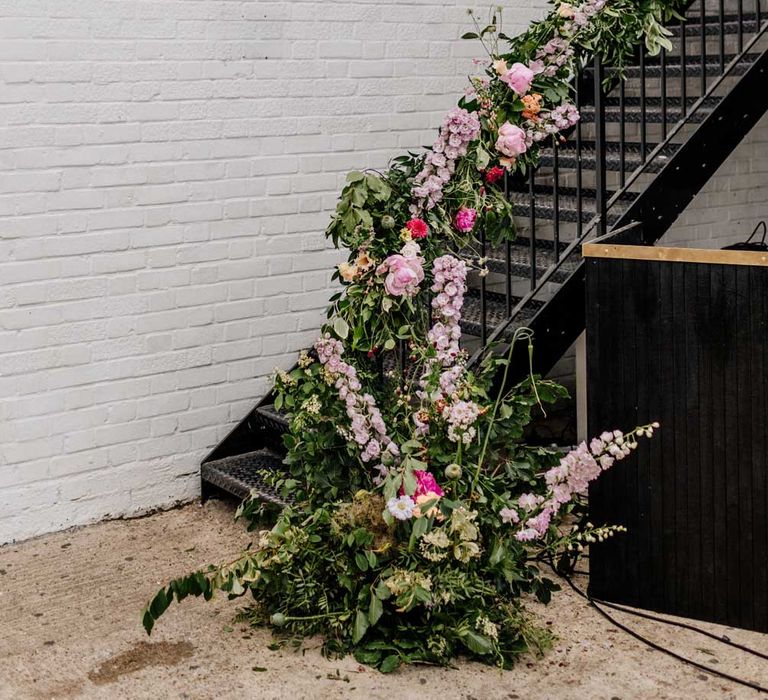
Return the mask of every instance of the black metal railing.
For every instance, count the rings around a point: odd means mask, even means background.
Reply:
[[[505,244],[498,268],[479,280],[479,337],[481,347],[472,358],[477,359],[489,342],[504,340],[514,327],[526,324],[557,291],[557,285],[574,272],[580,261],[580,247],[584,241],[606,233],[707,116],[762,51],[768,25],[768,0],[755,0],[752,12],[745,12],[742,0],[695,0],[689,4],[684,21],[675,21],[670,27],[674,48],[651,57],[644,48],[638,51],[637,60],[621,74],[597,60],[583,68],[575,80],[575,103],[582,116],[564,143],[556,135],[542,151],[540,167],[530,170],[525,178],[510,177],[504,182],[507,195],[514,203],[520,239]],[[491,306],[501,304],[503,321],[488,326],[488,319],[500,317]],[[527,254],[527,266],[519,265],[520,257]],[[483,238],[481,256],[489,254]]]

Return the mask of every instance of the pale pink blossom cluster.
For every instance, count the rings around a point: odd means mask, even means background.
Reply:
[[[573,5],[567,2],[561,3],[558,9],[560,16],[566,19],[561,28],[561,33],[566,36],[571,36],[588,24],[590,19],[604,8],[607,4],[607,0],[588,0],[578,5]]]
[[[541,48],[536,52],[534,60],[528,65],[535,75],[541,74],[547,77],[551,77],[555,76],[560,68],[566,65],[570,61],[574,54],[574,50],[566,40],[560,37],[556,37],[551,39]]]
[[[314,346],[319,360],[333,381],[339,397],[345,403],[347,416],[350,420],[350,428],[353,439],[361,449],[361,459],[366,462],[382,457],[384,452],[388,452],[392,457],[400,454],[397,445],[389,438],[384,421],[373,396],[367,393],[359,393],[362,387],[355,368],[342,359],[344,349],[341,341],[333,338],[327,333],[316,341]]]
[[[473,426],[479,416],[480,410],[478,405],[474,402],[470,401],[459,400],[448,404],[443,412],[443,416],[448,426],[448,438],[453,442],[457,443],[461,442],[468,446],[476,436],[476,430]]]
[[[430,152],[426,155],[424,167],[415,177],[412,193],[416,201],[412,208],[414,216],[423,210],[430,210],[443,199],[443,187],[450,179],[455,169],[457,160],[466,154],[469,144],[479,137],[481,127],[477,115],[462,108],[454,107],[447,115]]]
[[[550,136],[567,129],[576,124],[580,120],[580,115],[576,107],[571,103],[564,103],[549,111],[540,113],[537,121],[529,120],[526,123],[526,140],[530,142],[539,142]]]
[[[464,365],[458,362],[461,336],[460,321],[466,287],[467,266],[465,262],[451,255],[437,257],[433,262],[432,306],[434,321],[428,333],[428,341],[436,349],[436,357],[431,359],[420,379],[417,394],[421,400],[444,401],[449,400],[458,391],[458,384],[464,374]],[[417,411],[413,416],[417,435],[425,435],[428,430],[427,414]],[[427,390],[429,381],[436,366],[441,368],[436,392],[429,394]]]
[[[590,483],[617,461],[626,457],[637,447],[636,436],[651,436],[658,423],[639,428],[627,435],[618,430],[604,433],[590,442],[588,447],[586,441],[563,457],[558,465],[548,470],[544,476],[549,489],[546,497],[530,493],[521,494],[515,508],[504,507],[499,514],[503,522],[524,525],[514,534],[518,541],[531,541],[544,537],[554,515],[577,495],[586,495]]]
[[[466,287],[467,266],[465,262],[451,255],[443,255],[433,261],[433,284],[431,288],[433,295],[432,303],[434,322],[428,333],[428,340],[436,348],[438,361],[445,367],[453,365],[459,352],[459,341],[461,336],[460,321]]]

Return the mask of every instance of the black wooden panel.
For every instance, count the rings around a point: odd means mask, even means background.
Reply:
[[[637,452],[604,474],[590,490],[590,516],[596,524],[623,524],[629,532],[590,548],[590,593],[597,598],[768,632],[768,431],[765,424],[768,415],[767,318],[768,268],[594,258],[586,260],[588,409],[590,433],[659,420],[663,425],[651,441],[643,440]]]

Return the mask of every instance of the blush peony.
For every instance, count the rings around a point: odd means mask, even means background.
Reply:
[[[506,121],[499,129],[499,136],[495,145],[496,149],[503,154],[511,158],[515,158],[526,152],[527,148],[525,135],[525,131],[521,128]]]
[[[423,266],[423,259],[419,257],[409,257],[399,254],[394,254],[385,259],[377,270],[377,274],[387,274],[383,284],[388,295],[396,297],[405,296],[413,296],[418,290],[418,286],[424,278]]]
[[[524,95],[530,89],[534,76],[534,72],[528,67],[521,63],[514,63],[499,79],[505,83],[518,95]]]

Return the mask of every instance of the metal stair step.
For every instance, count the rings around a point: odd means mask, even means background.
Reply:
[[[582,206],[579,213],[575,188],[558,187],[558,221],[577,222],[580,212],[582,223],[588,223],[596,215],[595,191],[587,189],[582,189]],[[555,220],[555,196],[551,187],[537,185],[535,189],[535,216],[537,220]],[[521,191],[511,190],[508,197],[513,204],[513,212],[516,216],[529,217],[530,213],[530,196],[528,191]],[[629,193],[622,202],[618,202],[608,213],[608,219],[609,223],[616,221],[622,213],[623,205],[635,197],[634,193]],[[608,191],[608,198],[615,193]]]
[[[559,147],[558,164],[561,169],[577,169],[579,162],[579,156],[575,140],[571,140],[564,145]],[[633,171],[642,164],[641,152],[642,144],[634,142],[625,142],[623,169],[627,171]],[[620,142],[607,142],[606,147],[606,169],[619,172],[622,168],[621,151]],[[653,161],[647,163],[646,172],[657,172],[663,168],[666,163],[679,147],[676,143],[664,147]],[[580,158],[582,170],[595,170],[596,164],[595,145],[593,141],[582,141]],[[541,150],[541,164],[545,167],[554,167],[554,150],[550,147]],[[649,142],[646,146],[646,155],[649,155],[658,144]]]
[[[503,244],[491,248],[487,253],[487,267],[492,272],[506,275],[509,270],[509,276],[526,280],[530,278],[531,265],[530,260],[530,238],[518,236],[515,240],[509,243],[509,265],[507,265],[507,245]],[[555,250],[554,241],[537,239],[535,242],[537,279],[541,277],[555,262]],[[562,282],[568,277],[573,267],[568,260],[552,275],[551,282]],[[559,246],[561,253],[567,248],[568,242],[560,241]]]
[[[704,28],[707,36],[718,36],[721,32],[720,17],[716,14],[706,14]],[[722,34],[737,34],[739,30],[738,14],[727,13],[723,15]],[[698,15],[686,21],[686,36],[690,39],[695,39],[701,35],[701,23]],[[757,29],[756,14],[744,12],[742,16],[742,30],[744,34],[754,34]],[[669,27],[673,37],[681,37],[681,28],[679,23]]]
[[[274,405],[270,404],[265,404],[256,408],[256,418],[262,428],[281,435],[287,431],[289,427],[289,423],[285,414],[275,409]]]
[[[251,495],[258,499],[268,501],[283,506],[288,504],[275,490],[264,481],[263,471],[285,471],[281,456],[267,449],[254,451],[201,464],[201,476],[203,481],[216,487],[240,499],[244,499]]]
[[[644,119],[646,124],[660,123],[664,121],[661,106],[647,106],[644,110],[639,106],[626,106],[623,111],[617,106],[608,104],[605,108],[605,122],[641,123]],[[684,114],[680,108],[668,103],[666,113],[666,124],[674,124],[685,117],[689,123],[700,123],[710,114],[713,108],[703,105],[694,111]],[[582,123],[595,123],[595,111],[593,106],[584,106],[580,112]]]
[[[471,288],[467,292],[464,298],[464,306],[462,310],[461,328],[464,334],[480,337],[482,325],[481,300],[481,289]],[[508,318],[506,296],[496,292],[485,291],[485,325],[489,334]],[[525,325],[543,305],[543,302],[532,300],[522,309],[508,329],[506,335],[511,336],[515,329]],[[510,298],[512,308],[520,302],[522,298],[514,295]]]
[[[686,76],[693,77],[701,75],[702,69],[701,56],[694,55],[686,57]],[[682,68],[680,58],[676,56],[667,56],[665,61],[666,65],[665,73],[668,78],[682,75]],[[732,70],[730,75],[743,75],[760,54],[753,53],[745,55]],[[705,68],[707,75],[720,75],[721,68],[719,55],[713,55],[707,54]],[[648,62],[645,69],[646,77],[659,77],[661,73],[661,66],[659,62]],[[637,78],[641,76],[641,70],[639,66],[628,66],[625,73],[627,78]],[[735,58],[735,54],[726,54],[724,60],[726,65]]]

